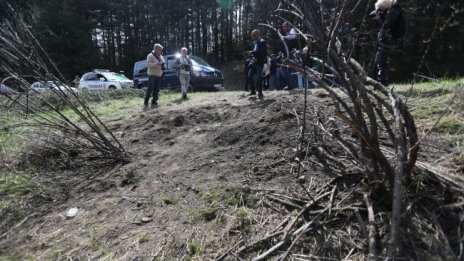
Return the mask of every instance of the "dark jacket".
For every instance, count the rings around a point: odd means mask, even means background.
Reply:
[[[378,34],[378,42],[381,44],[389,44],[391,39],[392,39],[392,31],[396,30],[399,25],[399,23],[402,13],[401,6],[400,8],[399,4],[395,4],[381,15],[381,28]]]
[[[261,38],[253,44],[252,54],[256,59],[256,64],[259,65],[265,65],[263,64],[267,63],[267,45],[265,40]]]

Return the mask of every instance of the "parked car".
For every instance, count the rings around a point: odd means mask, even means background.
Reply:
[[[31,86],[31,89],[35,92],[39,93],[43,93],[51,91],[54,89],[57,90],[61,90],[64,92],[70,92],[71,90],[75,93],[79,93],[79,90],[75,88],[69,86],[63,83],[56,81],[49,81],[45,82],[41,81],[36,81],[38,82],[34,82]]]
[[[79,88],[85,90],[94,91],[113,89],[120,89],[133,88],[133,82],[122,74],[113,72],[96,70],[85,74],[81,77],[79,84]]]
[[[0,94],[12,95],[16,95],[20,93],[19,92],[9,87],[4,84],[0,84]]]
[[[224,88],[223,84],[224,80],[222,72],[218,69],[211,66],[201,58],[197,56],[190,56],[192,63],[192,75],[190,79],[189,90],[195,90],[203,89],[212,90],[220,90]],[[176,69],[174,66],[175,59],[181,54],[165,55],[164,57],[166,64],[166,69],[164,72],[164,77],[161,83],[161,88],[166,88],[175,89],[180,88],[180,82],[177,75]],[[136,88],[142,88],[148,86],[147,63],[146,59],[134,63],[133,78],[134,84],[132,85]]]

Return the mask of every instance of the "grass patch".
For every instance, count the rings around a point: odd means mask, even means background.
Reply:
[[[190,211],[191,214],[204,220],[208,222],[214,220],[217,216],[220,208],[212,206],[206,209],[194,210]]]
[[[245,207],[239,207],[235,212],[236,224],[235,228],[241,231],[250,232],[251,230],[252,223],[252,219],[251,214],[249,209]]]
[[[149,237],[148,233],[144,233],[143,236],[142,234],[138,241],[139,244],[142,244],[150,241],[150,237]]]
[[[192,242],[188,244],[188,252],[190,256],[202,255],[203,252],[201,247],[198,243],[194,242]]]
[[[21,217],[18,209],[14,207],[16,203],[20,201],[24,196],[31,196],[37,194],[40,190],[37,184],[32,182],[32,174],[28,173],[7,173],[0,171],[0,212],[8,208],[14,208],[15,210],[13,214],[13,221],[18,221]]]
[[[449,117],[443,117],[439,122],[436,127],[436,130],[441,133],[456,134],[461,135],[459,134],[464,134],[464,122],[457,119]]]
[[[169,205],[177,205],[179,203],[179,199],[168,197],[170,196],[165,195],[161,195],[161,198],[160,196],[161,202],[162,200],[164,204]]]

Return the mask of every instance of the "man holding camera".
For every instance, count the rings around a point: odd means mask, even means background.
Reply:
[[[387,87],[389,83],[388,71],[389,69],[389,50],[391,41],[399,38],[403,36],[404,32],[403,26],[404,20],[401,8],[397,2],[397,0],[378,0],[375,4],[375,10],[370,13],[370,17],[379,23],[381,28],[377,36],[378,46],[375,58],[374,69],[374,78]]]
[[[175,63],[175,67],[177,70],[177,74],[180,81],[182,93],[182,99],[187,99],[187,92],[190,80],[192,66],[192,62],[190,58],[187,54],[188,53],[188,49],[184,46],[181,50],[181,56],[176,58]]]
[[[147,59],[147,65],[148,71],[147,69],[148,77],[148,88],[145,95],[144,106],[147,107],[151,95],[152,97],[152,104],[151,102],[152,107],[158,106],[158,95],[162,78],[164,73],[165,67],[165,61],[162,55],[163,46],[157,43],[154,47],[153,51],[148,54]]]

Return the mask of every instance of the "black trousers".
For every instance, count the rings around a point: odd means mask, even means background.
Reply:
[[[259,98],[260,97],[263,97],[263,92],[262,94],[263,86],[263,81],[261,77],[264,65],[256,64],[255,71],[255,78],[256,76],[255,82],[256,82],[255,86],[252,86],[251,92],[253,93],[257,92],[256,91],[257,88]]]
[[[148,88],[146,92],[144,104],[147,105],[150,98],[151,95],[152,97],[152,104],[157,104],[159,91],[160,87],[161,80],[162,78],[161,77],[149,75]]]
[[[374,79],[375,79],[383,84],[383,85],[388,86],[389,82],[389,52],[388,47],[384,46],[386,45],[381,44],[378,48],[375,56],[374,69]]]

